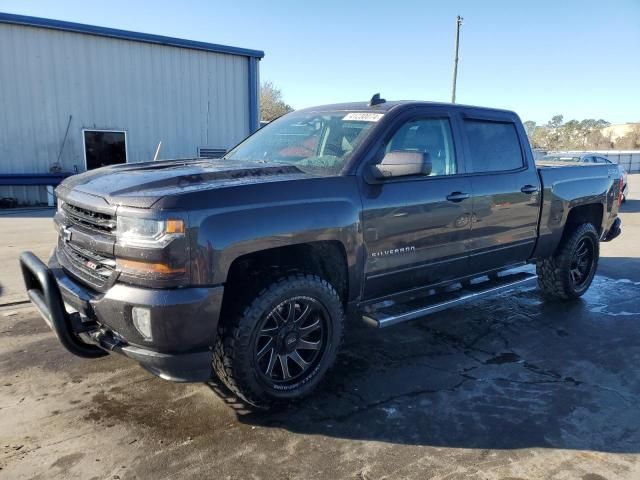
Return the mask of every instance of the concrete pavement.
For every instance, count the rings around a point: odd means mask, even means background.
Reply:
[[[52,220],[55,210],[51,208],[26,208],[23,209],[0,210],[0,230],[2,237],[0,244],[0,305],[24,301],[27,299],[17,257],[23,250],[31,250],[41,258],[47,258],[56,241],[56,234],[53,227]]]

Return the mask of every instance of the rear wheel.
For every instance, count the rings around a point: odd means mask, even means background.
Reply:
[[[344,314],[340,297],[330,284],[317,276],[300,274],[295,274],[277,280],[264,289],[248,302],[242,313],[236,316],[222,330],[214,350],[213,366],[217,376],[237,395],[246,402],[257,407],[267,407],[276,402],[295,400],[308,394],[315,388],[335,359],[343,332]]]
[[[599,258],[599,238],[595,228],[592,224],[588,223],[577,226],[572,233],[566,236],[563,240],[556,255],[547,259],[538,261],[536,267],[539,285],[544,295],[551,298],[570,299],[579,298],[587,291],[595,275]]]

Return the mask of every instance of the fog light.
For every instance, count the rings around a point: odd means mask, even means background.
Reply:
[[[150,310],[146,308],[134,307],[132,309],[132,315],[133,323],[135,327],[145,340],[149,341],[152,340],[151,317]]]

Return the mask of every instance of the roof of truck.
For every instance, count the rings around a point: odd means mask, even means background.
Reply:
[[[515,114],[515,112],[504,109],[483,107],[443,102],[420,101],[412,100],[395,100],[393,101],[387,101],[372,106],[369,102],[352,102],[322,105],[301,109],[301,111],[325,111],[329,110],[350,111],[358,111],[387,112],[397,107],[423,106],[438,107],[449,109],[468,109],[481,110],[511,114]]]

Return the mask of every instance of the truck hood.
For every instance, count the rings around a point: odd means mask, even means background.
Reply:
[[[102,198],[111,205],[119,205],[143,208],[149,208],[160,199],[166,196],[251,183],[277,181],[307,177],[308,175],[292,165],[271,165],[260,162],[250,162],[218,159],[212,160],[194,159],[192,160],[172,160],[118,165],[101,168],[69,177],[58,188],[58,196],[64,199],[72,192],[76,192]]]

